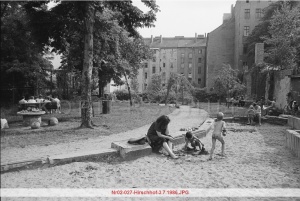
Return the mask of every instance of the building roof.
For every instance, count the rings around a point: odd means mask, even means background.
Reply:
[[[206,45],[206,38],[202,37],[189,37],[177,36],[179,37],[168,38],[162,38],[162,43],[160,43],[160,37],[157,37],[153,38],[153,42],[151,44],[151,38],[144,38],[144,42],[152,48],[180,48],[199,47],[205,47]]]

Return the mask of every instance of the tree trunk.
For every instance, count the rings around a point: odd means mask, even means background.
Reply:
[[[92,108],[91,89],[92,85],[91,83],[92,79],[93,59],[93,34],[95,11],[93,4],[93,2],[85,2],[85,7],[84,28],[85,28],[84,32],[84,58],[81,82],[81,98],[82,102],[81,109],[81,127],[85,127],[92,128]]]
[[[133,105],[132,100],[130,89],[130,88],[126,74],[124,73],[125,78],[128,89],[129,96],[130,102],[130,106],[132,106]]]

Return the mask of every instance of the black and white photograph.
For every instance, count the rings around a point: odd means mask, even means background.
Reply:
[[[48,0],[0,1],[1,7],[0,101],[1,117],[1,181],[0,196],[3,201],[95,201],[106,200],[163,201],[167,200],[182,201],[300,201],[300,1],[278,0],[102,0],[90,1]]]

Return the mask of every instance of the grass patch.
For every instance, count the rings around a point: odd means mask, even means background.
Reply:
[[[176,109],[166,106],[160,106],[152,104],[137,105],[133,107],[130,107],[128,102],[116,102],[112,104],[111,113],[109,114],[101,114],[101,105],[97,102],[93,104],[94,108],[94,112],[93,123],[98,126],[93,129],[78,129],[81,122],[79,102],[77,103],[66,103],[62,102],[62,113],[47,114],[42,116],[43,126],[39,129],[34,130],[27,127],[22,127],[22,117],[17,115],[16,116],[17,108],[8,108],[2,109],[6,112],[1,113],[1,118],[7,118],[10,128],[1,131],[1,150],[10,147],[21,147],[23,148],[30,145],[45,146],[61,143],[76,142],[74,141],[85,140],[91,138],[96,138],[102,136],[106,136],[134,129],[151,123],[159,116],[164,114],[167,115]],[[51,117],[57,117],[60,123],[56,126],[47,126],[47,121]]]

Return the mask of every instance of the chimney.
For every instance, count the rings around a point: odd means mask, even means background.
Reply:
[[[160,35],[160,43],[162,43],[162,35]]]
[[[206,32],[204,36],[206,39]]]
[[[151,35],[151,45],[153,42],[153,35]]]
[[[195,44],[197,41],[197,33],[195,33]]]

